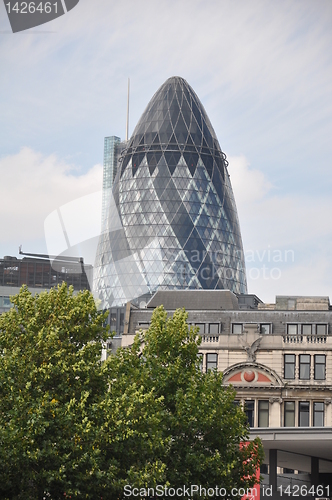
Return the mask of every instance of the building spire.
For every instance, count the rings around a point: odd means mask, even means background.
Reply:
[[[127,104],[127,111],[126,128],[126,141],[128,141],[128,137],[129,121],[129,103],[130,85],[130,80],[128,77],[128,87]]]

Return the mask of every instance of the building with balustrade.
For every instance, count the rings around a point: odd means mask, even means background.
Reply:
[[[170,315],[180,306],[187,310],[189,324],[197,327],[202,339],[200,352],[202,371],[217,370],[223,372],[224,383],[236,389],[236,404],[242,405],[247,415],[252,437],[260,435],[266,454],[262,471],[265,475],[265,484],[273,487],[274,497],[307,496],[304,491],[309,491],[311,497],[332,497],[332,311],[328,297],[276,297],[275,304],[265,304],[256,296],[247,294],[246,275],[239,221],[227,167],[228,163],[204,107],[191,87],[182,78],[172,77],[163,84],[149,102],[132,135],[117,157],[112,179],[112,191],[104,208],[104,224],[98,247],[94,272],[94,291],[104,309],[108,309],[110,330],[117,333],[109,342],[109,350],[130,346],[136,333],[149,327],[153,310],[162,304]]]
[[[298,485],[309,490],[313,485],[321,486],[325,497],[330,497],[328,486],[332,484],[332,310],[328,297],[293,297],[277,296],[274,304],[265,304],[255,295],[235,294],[226,290],[191,290],[185,291],[157,291],[145,308],[141,309],[128,302],[124,314],[124,330],[121,342],[123,346],[130,346],[136,333],[149,327],[153,310],[160,305],[164,306],[170,315],[179,307],[184,307],[188,313],[188,324],[197,326],[202,339],[200,350],[203,371],[214,369],[224,372],[224,384],[231,384],[237,390],[236,402],[244,406],[253,437],[260,436],[263,441],[266,456],[262,472],[266,473],[264,485],[273,484],[278,498],[284,490],[295,492]]]

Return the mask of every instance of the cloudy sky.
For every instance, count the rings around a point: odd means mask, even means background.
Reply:
[[[47,252],[44,222],[54,210],[81,197],[100,190],[102,182],[103,138],[109,135],[125,136],[127,78],[131,80],[130,133],[134,127],[152,95],[169,76],[184,76],[201,99],[230,163],[229,170],[237,203],[246,257],[249,291],[267,302],[274,300],[275,295],[332,295],[332,178],[331,171],[332,149],[332,0],[168,0],[80,0],[79,4],[65,15],[45,25],[12,35],[4,4],[0,3],[0,255],[18,255],[18,247],[21,243],[25,252]],[[98,203],[91,210],[98,214]]]

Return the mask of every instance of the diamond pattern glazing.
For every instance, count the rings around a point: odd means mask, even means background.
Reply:
[[[137,125],[122,155],[120,168],[115,179],[104,230],[100,238],[95,265],[94,290],[101,300],[103,308],[113,307],[160,289],[228,289],[236,293],[247,293],[247,288],[242,243],[236,207],[228,173],[226,156],[222,151],[208,116],[195,93],[185,80],[179,77],[172,77],[165,82],[152,98]]]

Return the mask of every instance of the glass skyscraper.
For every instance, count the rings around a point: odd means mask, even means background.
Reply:
[[[129,300],[137,300],[141,297],[153,294],[156,290],[195,289],[228,289],[240,295],[247,292],[244,258],[236,206],[227,169],[228,164],[209,119],[198,97],[185,80],[179,77],[172,77],[165,82],[152,98],[139,121],[126,147],[122,152],[105,219],[105,226],[100,238],[95,265],[94,288],[104,308],[120,306]]]
[[[104,221],[107,209],[109,202],[109,197],[113,184],[117,172],[118,160],[121,150],[120,146],[121,142],[120,138],[116,136],[110,136],[104,138],[104,150],[103,173],[103,180],[102,203],[102,221]]]

